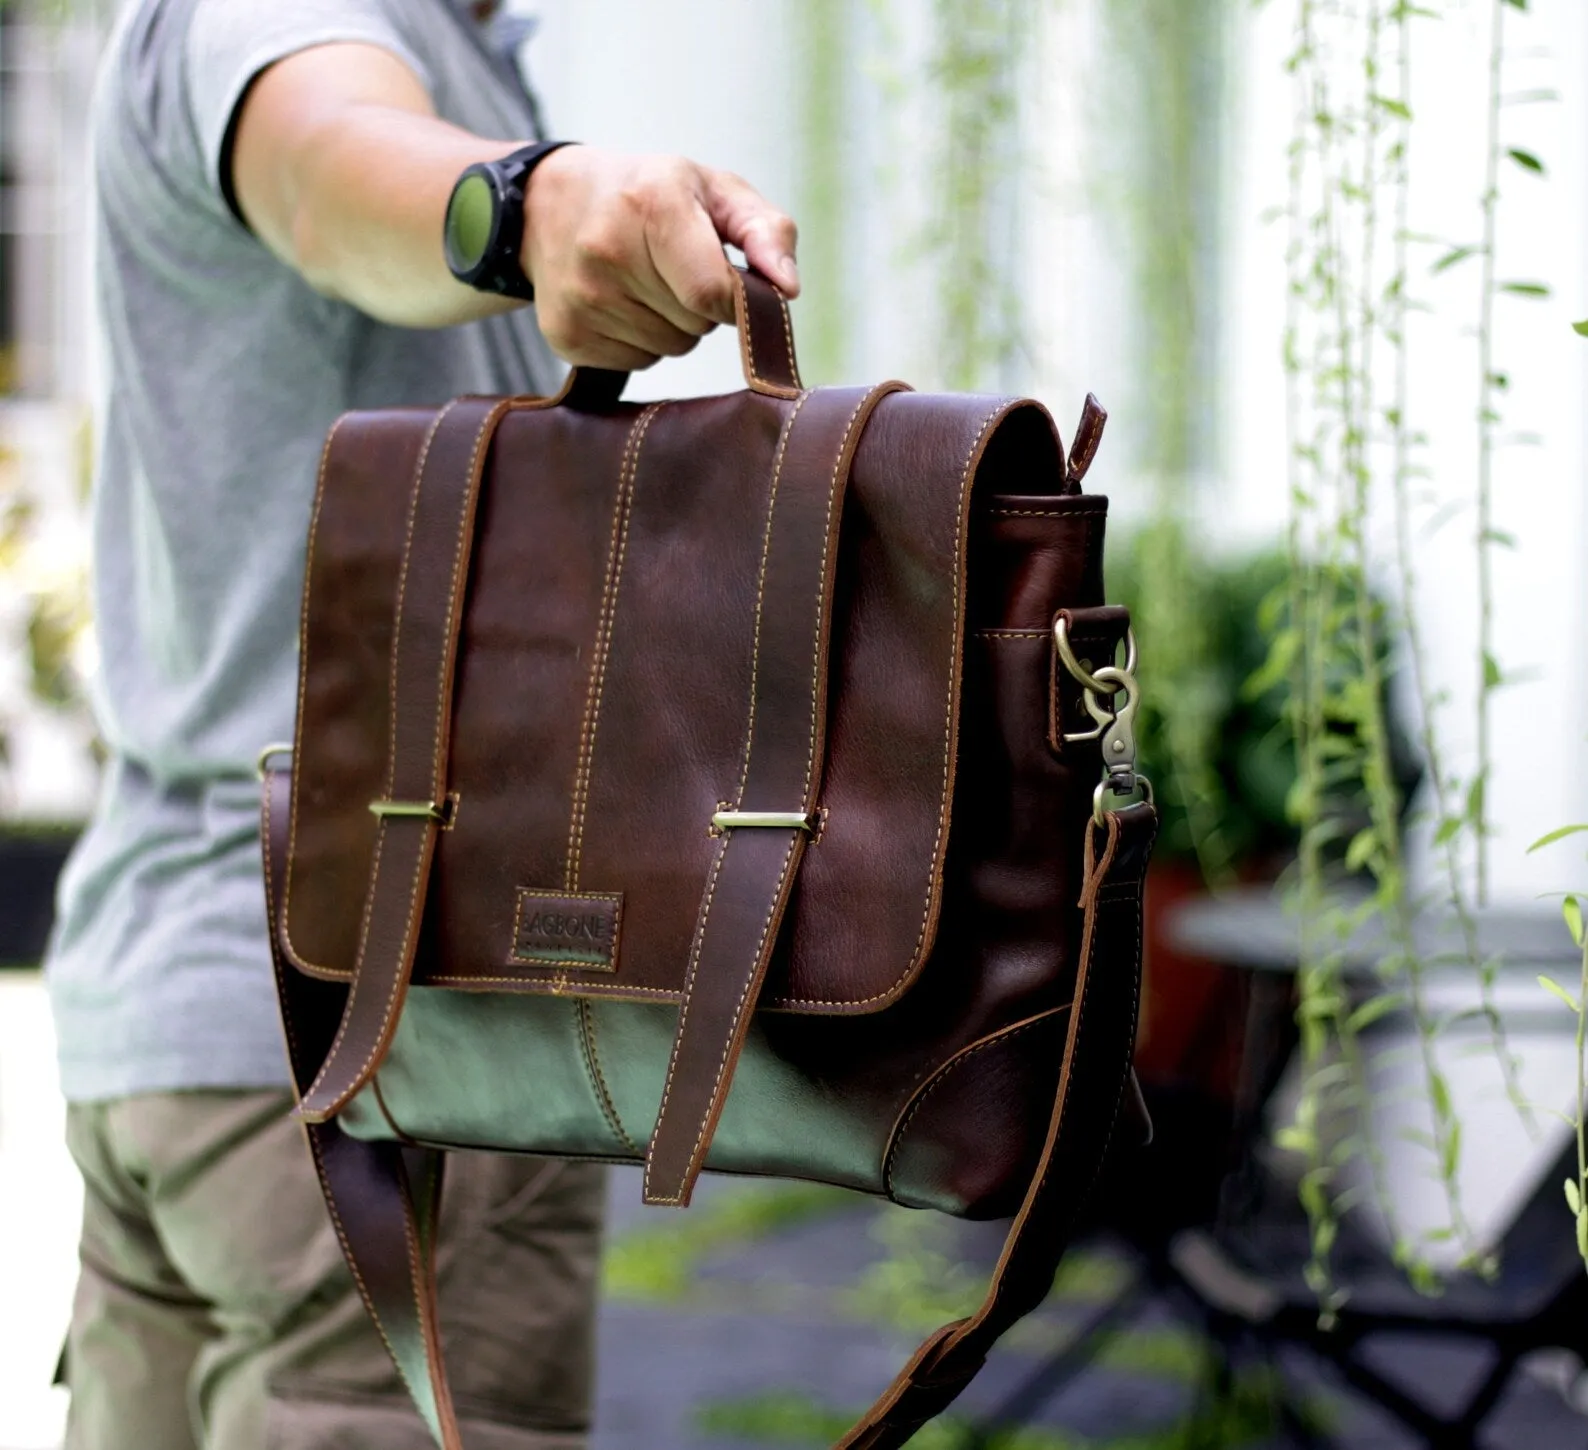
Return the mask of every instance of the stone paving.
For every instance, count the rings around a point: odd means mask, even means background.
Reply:
[[[976,1289],[1001,1240],[1001,1225],[962,1225],[841,1200],[752,1242],[724,1230],[720,1246],[702,1248],[667,1211],[640,1208],[637,1176],[627,1170],[613,1173],[609,1285],[600,1320],[602,1383],[593,1450],[729,1450],[828,1445],[847,1417],[869,1403],[956,1296]],[[1102,1351],[1098,1363],[1055,1397],[1025,1430],[993,1442],[998,1450],[1276,1450],[1285,1439],[1263,1429],[1271,1414],[1266,1386],[1247,1385],[1225,1431],[1191,1441],[1184,1435],[1204,1365],[1197,1338],[1164,1304],[1152,1303]],[[1129,1271],[1122,1254],[1103,1243],[1074,1251],[1053,1300],[1011,1335],[952,1413],[952,1424],[917,1436],[921,1450],[960,1450],[966,1425],[989,1412],[1123,1282]],[[1588,1450],[1588,1425],[1555,1390],[1521,1374],[1490,1422],[1486,1450]],[[1412,1450],[1421,1442],[1328,1382],[1302,1357],[1285,1361],[1286,1382],[1344,1450]],[[1409,1340],[1386,1348],[1376,1362],[1430,1397],[1482,1371],[1469,1355]],[[658,1295],[629,1261],[632,1244],[661,1259],[667,1234],[678,1233],[694,1270],[687,1287]],[[691,1212],[712,1217],[735,1195],[776,1194],[779,1189],[707,1181]]]

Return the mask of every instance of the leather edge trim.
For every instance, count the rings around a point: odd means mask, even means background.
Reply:
[[[770,1009],[831,1015],[861,1015],[886,1009],[906,991],[920,973],[933,948],[942,900],[943,875],[957,775],[958,742],[966,628],[966,603],[969,521],[976,472],[997,427],[1017,409],[1040,405],[1026,398],[1001,397],[984,417],[962,467],[953,566],[953,621],[948,692],[946,697],[942,792],[938,829],[930,863],[921,924],[911,958],[901,976],[884,991],[862,999],[768,997],[762,1005]]]
[[[890,1131],[882,1165],[882,1191],[889,1200],[898,1202],[893,1191],[893,1171],[896,1158],[910,1124],[927,1100],[955,1071],[980,1052],[1008,1041],[1020,1033],[1038,1026],[1061,1014],[1068,1014],[1075,1005],[1070,1002],[1046,1010],[992,1032],[961,1048],[926,1078],[915,1090],[900,1111]]]
[[[328,967],[312,962],[296,950],[291,941],[292,878],[296,855],[296,829],[300,815],[298,762],[304,759],[302,732],[303,701],[308,672],[307,625],[316,538],[335,437],[344,423],[358,412],[383,410],[350,410],[338,416],[329,430],[322,448],[310,528],[306,543],[304,577],[300,601],[299,642],[299,679],[294,734],[292,786],[288,831],[288,845],[280,913],[280,927],[276,934],[285,958],[297,969],[316,978],[335,981],[351,981],[356,974],[353,968]],[[568,371],[556,393],[545,397],[518,397],[507,399],[503,414],[521,411],[543,411],[560,405],[573,394],[579,369]],[[431,435],[450,404],[436,408],[425,432]]]

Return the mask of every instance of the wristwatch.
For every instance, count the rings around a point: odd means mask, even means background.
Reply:
[[[574,142],[545,141],[526,146],[499,160],[471,165],[460,175],[452,190],[445,217],[443,242],[446,259],[452,274],[475,289],[530,301],[535,290],[523,270],[520,253],[523,238],[525,190],[532,170],[553,152]]]

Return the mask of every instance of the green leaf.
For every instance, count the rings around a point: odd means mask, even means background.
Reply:
[[[1377,831],[1370,826],[1358,832],[1349,845],[1345,854],[1344,863],[1348,871],[1358,871],[1370,860],[1378,845]]]
[[[1506,282],[1499,285],[1498,291],[1512,295],[1530,298],[1543,299],[1552,295],[1552,289],[1546,284],[1535,282]]]
[[[1483,683],[1486,689],[1498,688],[1503,682],[1503,674],[1497,660],[1491,654],[1485,653],[1483,657]]]
[[[1575,833],[1588,832],[1588,823],[1578,823],[1557,828],[1541,837],[1527,848],[1528,854],[1554,843]]]
[[[1441,1162],[1442,1176],[1447,1180],[1454,1179],[1460,1162],[1461,1142],[1461,1125],[1459,1120],[1452,1123],[1450,1132],[1445,1142]]]
[[[1434,842],[1436,846],[1444,846],[1453,840],[1459,833],[1464,823],[1461,818],[1453,816],[1447,816],[1440,823],[1436,831]]]
[[[1512,7],[1525,12],[1527,9],[1527,0],[1506,0]]]
[[[1411,111],[1404,103],[1395,98],[1374,93],[1370,98],[1373,104],[1401,119],[1409,121],[1412,119]]]
[[[1588,1261],[1588,1213],[1579,1213],[1576,1225],[1577,1232],[1576,1237],[1580,1256]]]
[[[1447,1081],[1442,1073],[1435,1071],[1429,1075],[1429,1087],[1431,1100],[1435,1113],[1439,1118],[1446,1119],[1452,1117],[1452,1102]]]
[[[1377,1021],[1404,1006],[1407,1000],[1403,993],[1384,993],[1370,999],[1352,1013],[1347,1023],[1352,1032],[1361,1032]]]
[[[1475,825],[1482,821],[1484,811],[1485,791],[1485,781],[1483,776],[1479,775],[1472,782],[1468,790],[1466,800],[1466,819]]]
[[[1579,948],[1583,946],[1584,934],[1584,921],[1581,903],[1575,895],[1566,895],[1562,905],[1562,913],[1574,942]]]
[[[1545,169],[1542,162],[1533,154],[1519,148],[1509,148],[1507,154],[1518,165],[1537,174],[1543,174]]]
[[[1588,337],[1588,320],[1584,320],[1572,323],[1572,330],[1580,336]]]
[[[1306,1130],[1295,1126],[1282,1128],[1275,1136],[1275,1144],[1282,1150],[1310,1156],[1315,1147],[1316,1140],[1313,1134]]]
[[[1575,1013],[1580,1011],[1578,1003],[1560,984],[1548,976],[1540,975],[1538,979],[1539,984],[1558,999]]]
[[[1470,245],[1453,247],[1433,263],[1430,269],[1431,273],[1437,275],[1473,256],[1479,254],[1482,248]]]
[[[1580,1185],[1576,1178],[1567,1178],[1564,1183],[1564,1192],[1569,1209],[1575,1215],[1581,1215],[1583,1204]]]

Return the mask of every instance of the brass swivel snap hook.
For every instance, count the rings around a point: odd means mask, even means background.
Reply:
[[[1083,686],[1083,705],[1095,724],[1091,730],[1063,734],[1063,741],[1074,743],[1099,739],[1104,773],[1093,796],[1094,818],[1101,825],[1105,796],[1130,797],[1138,792],[1149,806],[1153,799],[1150,781],[1136,769],[1137,753],[1135,723],[1140,691],[1135,675],[1137,652],[1133,631],[1126,631],[1126,661],[1123,667],[1111,663],[1094,670],[1077,658],[1069,641],[1067,621],[1061,614],[1054,623],[1054,640],[1059,657],[1068,672]]]

